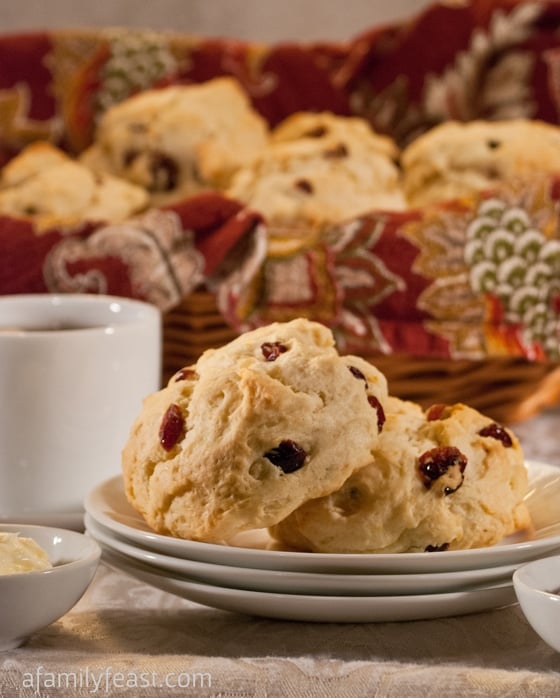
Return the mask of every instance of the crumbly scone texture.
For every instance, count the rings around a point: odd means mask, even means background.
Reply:
[[[240,531],[270,526],[282,520],[307,499],[324,496],[339,488],[352,473],[370,462],[382,423],[383,404],[387,397],[386,379],[374,366],[359,357],[338,355],[331,331],[319,323],[298,319],[289,322],[272,324],[244,334],[222,348],[205,352],[196,364],[176,374],[165,388],[147,398],[123,451],[122,467],[127,498],[155,531],[201,541],[225,542]],[[175,434],[164,448],[161,435]]]
[[[267,142],[269,135],[268,124],[252,106],[245,92],[235,79],[228,77],[219,77],[200,84],[178,85],[144,91],[108,109],[100,119],[92,146],[82,154],[82,161],[95,171],[110,172],[145,188],[150,194],[152,205],[163,204],[210,189],[222,189],[229,185],[232,174],[241,166],[251,163]]]
[[[0,189],[4,189],[17,186],[28,179],[37,175],[42,171],[56,165],[62,164],[68,161],[69,156],[57,147],[46,141],[36,141],[26,147],[17,155],[9,161],[0,171]]]
[[[36,142],[25,149],[5,166],[0,174],[0,212],[6,215],[31,218],[39,228],[78,223],[86,220],[117,222],[143,210],[148,202],[148,196],[143,189],[111,175],[98,175],[57,148],[45,142]]]
[[[515,119],[495,122],[479,120],[464,123],[453,121],[446,122],[431,129],[411,143],[402,153],[403,185],[409,205],[419,207],[440,201],[467,196],[519,177],[541,172],[548,173],[560,172],[560,127],[537,120]]]
[[[280,124],[272,133],[270,143],[251,166],[240,169],[234,178],[228,192],[230,196],[261,212],[270,223],[280,226],[335,223],[376,210],[404,210],[406,203],[400,180],[400,173],[394,161],[398,151],[392,140],[374,133],[365,121],[357,118],[336,116],[326,113],[316,114],[298,113]]]
[[[418,405],[391,397],[386,404],[387,413],[385,425],[376,445],[373,461],[350,477],[338,491],[326,497],[305,503],[282,522],[270,529],[274,538],[292,547],[315,552],[342,553],[394,553],[463,549],[493,545],[515,531],[530,526],[529,513],[523,501],[527,488],[527,473],[520,445],[513,434],[470,407],[460,404],[423,411]],[[463,457],[465,466],[462,472],[460,463]]]
[[[287,117],[271,131],[271,142],[287,142],[299,140],[311,140],[315,142],[331,142],[338,139],[344,142],[355,142],[358,146],[364,143],[370,148],[390,159],[396,161],[399,156],[399,149],[394,140],[387,136],[375,132],[368,122],[364,118],[353,116],[342,116],[326,112],[297,112]]]

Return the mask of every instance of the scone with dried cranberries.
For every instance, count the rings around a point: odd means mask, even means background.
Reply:
[[[211,189],[222,189],[228,186],[233,173],[242,166],[250,164],[268,141],[268,125],[264,119],[253,107],[247,94],[234,78],[223,76],[199,84],[175,85],[142,91],[108,109],[100,119],[92,146],[82,154],[82,162],[97,172],[107,172],[123,178],[147,190],[152,205],[163,205]]]
[[[123,474],[127,498],[155,531],[184,538],[221,543],[241,531],[270,526],[282,520],[305,501],[332,493],[355,471],[369,463],[384,420],[383,405],[387,396],[386,379],[375,367],[359,357],[338,355],[332,334],[324,325],[301,318],[285,323],[277,323],[245,333],[224,347],[206,351],[196,364],[177,373],[165,388],[147,398],[123,452]]]
[[[425,413],[418,405],[391,397],[386,404],[386,423],[375,448],[373,462],[352,475],[336,493],[304,504],[270,531],[274,537],[290,546],[318,552],[353,553],[389,553],[452,550],[492,545],[516,530],[530,526],[529,513],[523,501],[527,488],[527,472],[519,443],[511,432],[466,405],[435,406]]]
[[[398,147],[387,137],[374,132],[366,121],[357,117],[346,117],[325,113],[313,114],[302,112],[290,116],[273,130],[269,144],[251,164],[239,169],[232,179],[228,194],[263,214],[270,227],[280,229],[303,230],[339,222],[377,210],[402,211],[407,207],[400,180],[400,172],[394,161],[398,158]]]
[[[55,226],[75,226],[87,221],[119,222],[144,210],[148,204],[148,197],[144,189],[118,177],[108,174],[96,174],[55,146],[45,141],[36,141],[25,148],[0,171],[0,215],[22,217],[32,221],[39,232]]]
[[[509,187],[519,179],[524,186],[529,181],[546,173],[555,175],[560,169],[560,129],[558,125],[536,120],[518,118],[501,121],[476,120],[469,122],[447,121],[431,129],[420,136],[404,149],[401,158],[404,190],[409,204],[414,207],[420,207],[441,201],[469,196],[505,184]]]

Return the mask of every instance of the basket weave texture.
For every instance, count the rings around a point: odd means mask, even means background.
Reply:
[[[560,178],[545,176],[516,181],[479,195],[400,213],[377,210],[339,224],[304,230],[273,229],[261,215],[216,192],[202,194],[117,225],[89,222],[77,226],[37,231],[31,220],[0,217],[0,293],[54,292],[108,293],[148,300],[162,309],[164,325],[164,380],[210,347],[219,346],[247,329],[300,315],[331,326],[340,350],[370,358],[386,373],[393,394],[423,403],[464,401],[505,422],[524,418],[560,399]],[[470,3],[434,5],[406,23],[371,28],[345,43],[259,45],[174,34],[121,30],[41,32],[0,37],[0,166],[32,140],[47,139],[77,154],[91,143],[99,115],[111,105],[143,89],[167,84],[200,82],[222,74],[234,75],[271,126],[300,109],[359,115],[403,146],[433,125],[448,120],[529,118],[560,122],[560,13],[558,3],[476,0]]]
[[[420,404],[426,408],[435,403],[453,404],[457,402],[468,404],[502,423],[514,423],[523,420],[560,401],[560,362],[532,361],[517,357],[497,357],[478,360],[420,357],[398,354],[384,355],[375,353],[363,356],[378,367],[387,378],[391,394]],[[217,305],[214,293],[198,288],[174,309],[164,315],[163,381],[167,382],[181,367],[193,364],[204,350],[218,347],[235,338],[238,333],[226,323]]]

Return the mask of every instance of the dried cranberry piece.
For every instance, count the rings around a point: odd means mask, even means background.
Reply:
[[[350,371],[355,378],[360,379],[367,383],[367,380],[365,376],[361,370],[354,366],[350,366],[348,367]]]
[[[163,448],[168,451],[172,449],[178,442],[185,428],[185,422],[181,410],[177,404],[172,403],[167,409],[163,416],[160,426],[159,433],[160,442]]]
[[[123,164],[125,168],[130,167],[136,158],[140,155],[140,151],[131,148],[125,151],[123,155]]]
[[[275,361],[280,355],[289,350],[286,346],[280,342],[266,342],[261,345],[261,350],[264,357],[267,361]]]
[[[485,427],[478,432],[480,436],[486,437],[490,437],[500,441],[505,446],[503,447],[509,448],[513,446],[513,442],[511,436],[504,427],[499,424],[494,422]]]
[[[340,143],[335,146],[329,149],[324,151],[324,157],[331,159],[336,159],[340,158],[347,157],[349,153],[348,149],[344,143]]]
[[[181,369],[175,374],[174,379],[175,382],[178,382],[182,380],[187,380],[196,378],[197,374],[195,370],[188,367],[186,367]]]
[[[271,463],[282,470],[286,474],[294,472],[301,468],[304,464],[307,454],[305,450],[295,442],[291,440],[283,440],[275,447],[265,453],[264,457],[268,459]]]
[[[178,182],[179,170],[177,163],[172,158],[165,154],[160,152],[156,152],[151,155],[150,164],[150,171],[152,179],[150,189],[153,191],[170,191],[176,188]]]
[[[312,183],[308,179],[300,178],[294,182],[294,186],[299,190],[303,192],[308,194],[312,194],[314,190]]]
[[[424,484],[427,489],[431,488],[435,482],[441,479],[441,494],[448,495],[456,491],[462,485],[464,478],[464,473],[467,463],[467,458],[458,448],[451,446],[444,446],[431,449],[422,454],[419,459],[419,468]]]
[[[369,395],[367,399],[369,404],[376,410],[377,416],[377,421],[378,431],[381,432],[385,423],[386,419],[385,413],[383,407],[378,399],[374,395]]]
[[[443,414],[447,407],[447,405],[442,403],[437,403],[428,408],[426,412],[426,417],[428,421],[435,421],[441,419]]]
[[[327,126],[322,125],[321,125],[309,130],[303,134],[306,137],[315,138],[319,138],[325,136],[328,132]]]
[[[426,552],[440,552],[447,551],[449,547],[449,542],[448,544],[447,542],[440,545],[430,545],[426,546],[425,551]]]

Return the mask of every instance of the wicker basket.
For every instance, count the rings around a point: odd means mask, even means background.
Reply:
[[[208,348],[218,347],[234,339],[237,334],[224,320],[216,304],[214,295],[206,290],[199,290],[189,295],[177,306],[163,316],[163,354],[162,363],[163,383],[165,384],[176,371],[185,366],[195,362],[202,352]]]
[[[426,407],[436,403],[452,404],[456,402],[466,403],[502,423],[514,423],[530,417],[560,400],[560,363],[533,361],[510,357],[486,359],[480,361],[414,357],[401,355],[376,355],[363,357],[376,365],[387,377],[391,394],[404,399],[412,400]],[[196,361],[204,350],[226,344],[237,336],[236,331],[227,325],[218,308],[213,293],[200,289],[186,297],[178,306],[163,316],[163,378],[164,384],[179,369]]]

